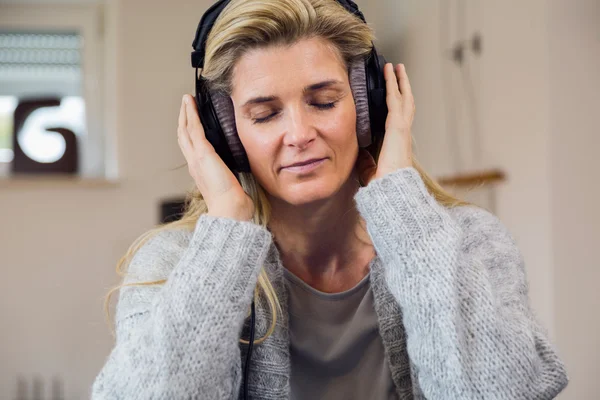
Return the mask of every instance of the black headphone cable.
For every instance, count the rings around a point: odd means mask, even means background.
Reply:
[[[244,400],[248,400],[248,384],[249,368],[253,346],[254,339],[255,333],[255,303],[253,298],[251,306],[251,317],[250,334],[248,348],[246,356],[246,360],[244,370]]]

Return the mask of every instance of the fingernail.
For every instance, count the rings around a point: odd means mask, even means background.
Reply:
[[[189,100],[187,95],[184,95],[183,98],[183,100],[186,105],[189,104]]]

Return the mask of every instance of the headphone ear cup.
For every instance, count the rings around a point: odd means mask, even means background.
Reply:
[[[383,55],[379,55],[374,47],[372,52],[366,63],[367,65],[366,69],[370,119],[372,140],[382,139],[385,134],[385,124],[387,117],[388,111],[386,99],[386,87],[383,69],[387,61]]]
[[[211,92],[213,106],[229,151],[235,163],[235,171],[240,172],[250,172],[250,168],[248,158],[240,139],[236,128],[234,107],[231,98],[227,95],[220,92]]]
[[[238,168],[235,160],[224,135],[217,113],[213,106],[211,96],[202,78],[197,78],[196,83],[196,104],[198,112],[204,131],[206,139],[210,142],[216,152],[230,169],[234,171]]]
[[[371,143],[371,135],[370,120],[369,105],[366,74],[365,67],[365,61],[362,59],[353,61],[349,68],[349,81],[355,103],[356,113],[357,118],[356,127],[357,136],[359,147],[368,147]]]

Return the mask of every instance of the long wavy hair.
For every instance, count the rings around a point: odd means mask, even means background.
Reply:
[[[231,94],[232,71],[236,62],[246,52],[252,49],[284,44],[292,44],[302,39],[317,37],[324,39],[336,49],[348,67],[354,61],[368,57],[375,37],[371,27],[349,12],[335,0],[231,0],[217,19],[207,39],[204,68],[201,73],[211,89]],[[177,229],[193,230],[199,217],[209,210],[199,190],[195,187],[187,193],[184,213],[182,219],[153,228],[137,238],[117,264],[117,274],[124,276],[128,265],[134,255],[150,238],[164,230]],[[267,227],[270,217],[270,207],[266,194],[251,173],[242,173],[239,178],[242,186],[255,203],[254,223]],[[270,282],[264,267],[260,273],[254,295],[257,303],[261,296],[267,301],[272,318],[268,332],[254,343],[263,342],[274,331],[278,315],[282,311],[274,289]],[[423,170],[413,157],[413,165],[422,178],[427,189],[440,204],[447,207],[452,207],[469,204],[450,195]],[[108,308],[111,295],[123,286],[158,285],[164,284],[166,280],[122,284],[112,289],[105,298],[105,314],[110,321]],[[382,142],[375,142],[368,149],[377,162]]]

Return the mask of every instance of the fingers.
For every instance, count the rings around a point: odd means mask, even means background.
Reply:
[[[185,103],[183,99],[181,104],[178,121],[178,127],[177,132],[178,142],[186,159],[188,159],[188,157],[191,153],[193,147],[186,127],[186,114]]]
[[[386,81],[386,94],[388,105],[395,105],[400,102],[401,96],[396,75],[394,71],[393,64],[387,63],[384,67],[384,77]]]
[[[412,90],[404,64],[399,64],[394,67],[390,62],[384,66],[384,73],[386,81],[388,109],[397,109],[402,110],[408,116],[414,115],[415,111],[414,99]]]
[[[401,94],[407,96],[412,96],[412,91],[411,87],[406,71],[404,64],[398,64],[395,69],[399,87]]]
[[[215,152],[210,142],[206,139],[203,127],[199,117],[194,98],[187,94],[183,96],[179,117],[178,136],[178,142],[186,159],[188,165],[192,170],[192,176],[198,172],[194,170],[201,164],[205,167],[212,168],[214,165],[213,155],[216,157],[216,162],[222,162]]]
[[[195,100],[191,95],[187,94],[183,96],[178,122],[178,140],[189,163],[190,159],[186,156],[190,156],[195,158],[199,157],[201,158],[209,152],[212,148],[206,138],[203,127],[199,118]],[[186,155],[186,151],[189,150]]]
[[[384,74],[386,81],[386,87],[387,91],[393,95],[412,96],[412,90],[406,71],[404,64],[399,64],[394,67],[392,63],[387,63],[384,68]]]
[[[184,97],[185,108],[186,118],[186,128],[189,134],[191,140],[194,146],[201,144],[205,138],[203,128],[200,121],[196,107],[196,104],[194,98],[186,94]]]

